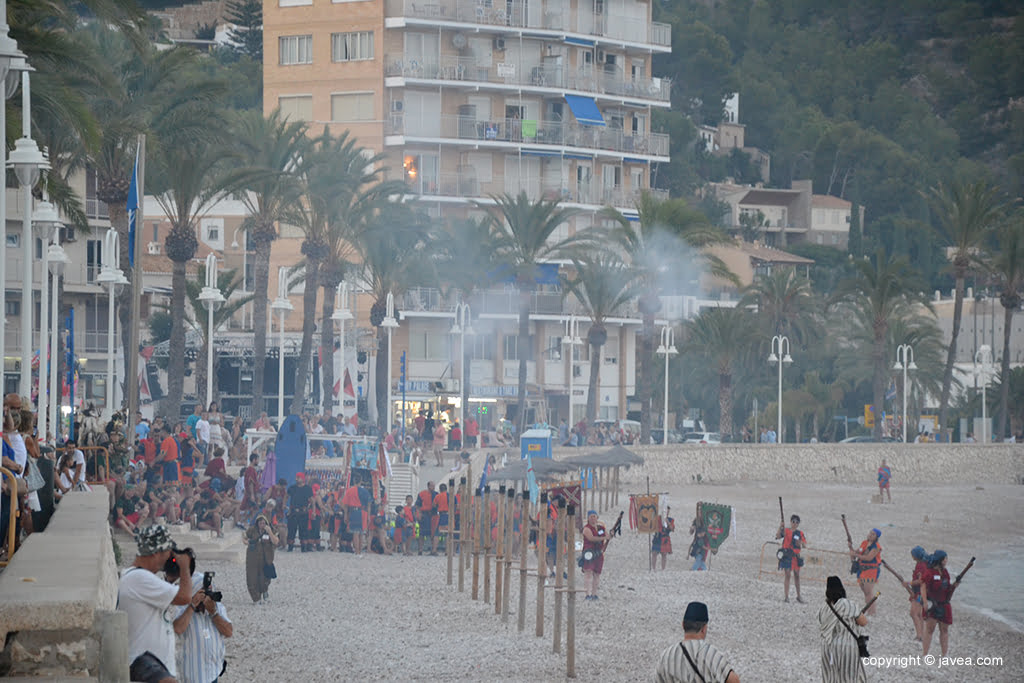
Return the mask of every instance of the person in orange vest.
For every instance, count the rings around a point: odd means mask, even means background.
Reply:
[[[791,526],[787,529],[780,525],[776,538],[783,538],[782,550],[780,551],[778,568],[784,572],[784,589],[785,595],[784,602],[789,602],[789,590],[791,573],[795,584],[797,602],[803,603],[800,592],[800,569],[804,565],[804,561],[800,554],[802,549],[807,543],[806,535],[798,528],[801,520],[799,516],[794,514],[791,518]]]
[[[859,550],[854,550],[851,543],[849,550],[850,557],[858,562],[857,576],[859,584],[867,602],[871,597],[879,577],[881,562],[881,547],[878,543],[882,532],[876,528],[870,531],[866,540],[862,542]],[[867,615],[874,615],[875,606],[873,602],[867,611]]]
[[[437,543],[441,534],[447,532],[449,521],[449,502],[448,498],[447,485],[442,483],[439,487],[438,493],[434,496],[432,505],[433,511],[432,522],[433,526],[432,533],[432,550],[431,554],[436,554]],[[446,535],[446,543],[449,542]]]
[[[419,532],[418,555],[422,555],[424,542],[424,539],[432,537],[433,533],[433,500],[436,492],[434,481],[428,481],[427,488],[423,490],[417,495],[416,506],[418,510]],[[436,543],[433,543],[432,548],[436,548]],[[436,554],[436,550],[432,550],[432,554]]]
[[[345,491],[342,500],[346,513],[348,530],[352,535],[353,551],[356,556],[362,556],[362,549],[363,537],[366,532],[366,527],[360,498],[358,485],[352,483]]]

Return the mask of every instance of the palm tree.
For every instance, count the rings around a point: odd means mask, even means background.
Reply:
[[[952,248],[951,266],[955,282],[955,295],[951,337],[948,349],[940,400],[939,428],[945,428],[962,315],[965,281],[968,271],[978,263],[977,252],[990,235],[1004,208],[998,200],[996,190],[982,181],[970,183],[958,181],[948,187],[938,186],[932,190],[931,196],[939,221],[941,235]]]
[[[498,244],[497,259],[511,269],[520,297],[517,349],[519,361],[518,375],[517,434],[523,434],[526,422],[527,363],[532,357],[529,320],[531,299],[539,264],[561,256],[575,241],[572,237],[557,242],[552,239],[555,231],[578,213],[575,209],[563,208],[558,200],[539,199],[534,203],[523,190],[516,197],[509,194],[493,197],[494,205],[477,204],[488,213],[492,222],[492,229]]]
[[[720,412],[719,430],[723,436],[733,434],[732,418],[733,414],[732,387],[733,374],[753,349],[752,340],[756,338],[756,320],[749,310],[741,307],[729,308],[709,308],[687,323],[688,341],[684,353],[694,354],[706,361],[718,375],[718,397]]]
[[[999,420],[995,434],[1004,438],[1009,425],[1010,345],[1012,318],[1022,303],[1022,289],[1024,289],[1024,216],[1018,211],[1009,223],[1000,230],[997,249],[992,258],[990,267],[999,284],[1000,290],[1000,303],[1004,307],[1003,348],[1000,375]]]
[[[189,305],[188,324],[202,336],[203,343],[202,358],[197,364],[196,381],[198,402],[205,407],[215,398],[205,395],[207,374],[213,371],[213,393],[217,394],[216,355],[214,368],[207,367],[208,351],[214,331],[234,316],[237,311],[254,299],[254,295],[234,296],[243,282],[234,268],[218,272],[217,288],[225,298],[225,302],[214,311],[212,331],[208,326],[208,313],[200,298],[201,293],[206,281],[206,270],[203,264],[198,270],[196,277],[186,281],[186,295]]]
[[[643,192],[636,202],[638,220],[633,221],[612,207],[602,212],[605,217],[617,222],[617,226],[611,236],[614,247],[622,253],[625,261],[636,271],[642,285],[638,298],[642,322],[641,332],[638,338],[638,383],[637,392],[641,402],[641,443],[648,443],[650,438],[651,410],[655,370],[653,364],[655,315],[661,308],[659,296],[666,291],[683,291],[695,289],[700,274],[705,271],[736,283],[736,278],[720,259],[706,253],[697,253],[698,249],[727,241],[725,234],[709,224],[701,212],[691,209],[684,200],[658,200],[650,192]]]
[[[841,282],[834,301],[840,304],[839,312],[864,333],[867,348],[860,354],[868,359],[871,371],[873,404],[879,413],[883,405],[892,359],[888,351],[889,330],[894,321],[913,310],[911,305],[915,300],[930,309],[930,305],[914,286],[915,280],[909,265],[903,258],[894,259],[879,248],[872,260],[859,260],[854,262],[856,275]],[[883,424],[881,420],[874,420],[874,437],[881,440]]]
[[[283,119],[276,110],[265,117],[258,111],[240,112],[235,122],[234,135],[243,168],[236,180],[235,187],[249,214],[244,223],[254,253],[253,272],[254,363],[253,386],[254,407],[257,413],[262,407],[267,347],[267,311],[271,246],[277,235],[277,224],[284,216],[287,208],[301,196],[301,187],[295,170],[309,143],[306,124],[300,121],[292,122]]]
[[[808,340],[820,337],[816,316],[817,303],[809,280],[799,275],[795,268],[774,268],[770,274],[759,276],[746,290],[740,304],[742,306],[756,306],[759,318],[763,321],[766,332],[772,335],[781,334],[791,337],[794,341],[804,346]]]
[[[606,252],[597,252],[591,255],[573,257],[573,273],[569,276],[563,276],[562,280],[566,293],[571,292],[581,304],[591,321],[586,340],[590,346],[590,370],[586,411],[587,424],[592,424],[597,417],[602,349],[608,337],[606,321],[635,297],[639,286],[637,274],[616,256]]]

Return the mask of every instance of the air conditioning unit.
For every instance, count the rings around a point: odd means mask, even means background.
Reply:
[[[158,242],[149,242],[147,245],[147,253],[151,255],[160,255],[162,252],[162,245]]]
[[[493,50],[504,51],[506,48],[505,39],[500,37],[493,40]]]
[[[399,100],[396,100],[391,102],[391,112],[402,112],[404,107],[403,101]]]
[[[596,61],[599,63],[604,63],[606,60],[606,52],[602,49],[597,49],[596,54]]]

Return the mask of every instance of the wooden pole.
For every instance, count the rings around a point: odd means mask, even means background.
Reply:
[[[566,624],[566,677],[575,679],[575,631],[576,595],[575,590],[576,570],[571,567],[568,573],[568,590]],[[567,510],[567,546],[575,554],[575,517],[576,511],[574,505],[568,505]]]
[[[546,492],[541,492],[540,497],[540,503],[538,508],[537,557],[537,586],[535,635],[542,638],[544,634],[544,589],[547,576],[546,563],[546,542],[548,523],[547,507],[548,501]]]
[[[455,490],[454,486],[455,482],[454,478],[450,478],[448,482],[448,519],[447,534],[445,543],[445,547],[447,559],[447,585],[453,585],[454,540],[454,519],[456,510],[455,503]]]
[[[465,586],[465,564],[464,559],[468,554],[465,542],[464,542],[466,530],[468,527],[468,513],[467,515],[469,497],[466,477],[461,477],[460,482],[459,522],[458,541],[459,554],[458,561],[458,592],[464,592]]]
[[[500,615],[502,602],[503,584],[505,543],[506,491],[506,486],[500,485],[497,503],[497,517],[495,547],[494,612]]]
[[[618,507],[619,503],[620,474],[621,469],[619,466],[616,466],[614,470],[613,485],[613,490],[614,494],[613,507]]]
[[[468,506],[468,515],[466,519],[466,529],[463,534],[466,539],[471,539],[473,531],[476,528],[474,524],[474,501],[476,494],[473,479],[472,465],[470,464],[467,469],[467,486],[466,490]],[[462,554],[464,557],[466,570],[470,570],[471,552],[468,547]],[[472,540],[467,540],[467,545],[472,547],[473,543]]]
[[[556,538],[555,551],[556,555],[553,630],[553,653],[560,653],[561,649],[563,598],[563,575],[566,570],[567,563],[565,542],[566,522],[566,503],[563,498],[559,498],[558,505],[558,517],[556,523]]]
[[[511,591],[511,572],[514,531],[515,490],[510,487],[507,492],[506,508],[507,512],[506,525],[504,530],[505,538],[505,555],[501,614],[503,623],[507,624],[509,608],[509,595]]]
[[[485,487],[485,492],[483,498],[483,516],[484,522],[481,527],[481,532],[483,536],[484,561],[483,578],[483,601],[488,604],[490,603],[491,576],[490,571],[492,543],[492,523],[491,506],[493,497],[489,485]]]
[[[520,506],[520,582],[517,630],[522,633],[525,628],[526,593],[527,587],[527,560],[530,518],[530,511],[529,492],[525,487],[521,495]]]
[[[473,513],[472,542],[472,586],[471,595],[473,600],[479,600],[479,556],[480,542],[479,533],[481,525],[481,496],[473,496]]]

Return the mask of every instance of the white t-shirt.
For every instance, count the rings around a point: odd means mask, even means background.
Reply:
[[[78,482],[86,483],[86,462],[84,454],[81,450],[77,449],[74,452],[74,463],[77,468],[80,464],[81,466],[80,474],[78,478]]]
[[[171,604],[178,591],[178,587],[163,580],[156,574],[145,569],[131,567],[124,570],[119,584],[117,609],[126,613],[128,618],[129,648],[129,662],[133,661],[147,650],[160,659],[172,676],[176,676],[175,655],[175,636],[173,630],[173,621],[177,613]]]
[[[200,442],[204,442],[208,444],[210,441],[210,423],[206,420],[201,418],[201,419],[197,421],[195,426],[197,437]]]

